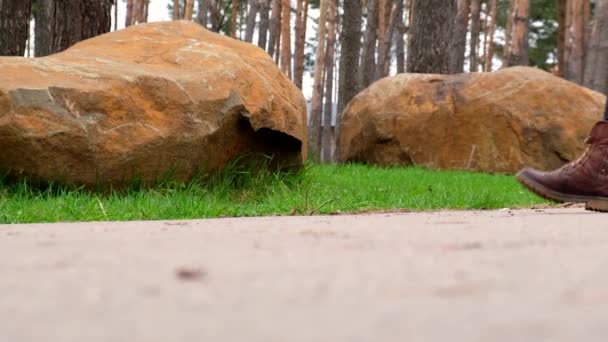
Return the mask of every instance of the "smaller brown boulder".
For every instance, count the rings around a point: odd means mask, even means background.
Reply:
[[[447,75],[404,74],[380,80],[358,95],[349,103],[342,116],[339,145],[342,161],[366,162],[383,165],[419,165],[435,169],[462,169],[487,172],[513,173],[525,166],[548,170],[555,168],[578,157],[584,149],[584,141],[594,123],[600,119],[605,104],[605,96],[535,68],[513,67],[490,73]]]

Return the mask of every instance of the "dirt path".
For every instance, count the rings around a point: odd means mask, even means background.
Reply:
[[[332,341],[605,341],[608,334],[608,216],[576,209],[565,209],[477,212],[450,212],[351,216],[230,219],[172,222],[143,222],[0,226],[0,341],[92,342],[183,341]]]

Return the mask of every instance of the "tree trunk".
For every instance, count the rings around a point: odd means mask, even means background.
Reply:
[[[384,45],[386,29],[388,24],[387,19],[386,21],[387,16],[386,11],[387,13],[387,5],[389,5],[387,0],[378,0],[377,10],[378,14],[377,44],[377,48],[378,52],[381,51],[383,45]]]
[[[139,5],[141,1],[142,0],[133,0],[132,11],[130,25],[134,25],[138,23],[139,17]]]
[[[328,27],[327,48],[327,52],[325,60],[325,72],[326,76],[325,101],[324,118],[322,140],[322,151],[323,151],[321,160],[326,163],[330,162],[332,159],[332,141],[331,137],[332,125],[333,101],[334,58],[336,41],[337,0],[329,0],[328,9]]]
[[[136,4],[135,17],[135,21],[138,23],[142,23],[146,22],[146,16],[145,12],[146,4],[147,0],[136,0]]]
[[[31,0],[0,0],[0,56],[18,56],[23,57],[25,53],[26,45],[29,35],[29,26],[31,15]]]
[[[478,69],[478,50],[480,35],[480,12],[481,8],[480,4],[480,0],[471,0],[471,37],[469,51],[469,72],[476,72]]]
[[[118,23],[118,1],[120,0],[114,0],[114,31],[117,31]]]
[[[258,9],[258,5],[257,0],[248,0],[249,6],[249,10],[247,16],[246,28],[245,35],[245,41],[251,43],[253,39],[253,36],[256,24],[256,20]]]
[[[31,43],[32,37],[28,37],[26,45],[26,57],[31,57]]]
[[[563,77],[565,74],[566,67],[565,64],[565,48],[566,32],[567,28],[566,26],[567,0],[556,0],[557,20],[558,25],[557,36],[557,58],[558,62],[557,75]]]
[[[270,4],[269,0],[259,0],[258,6],[260,14],[259,30],[258,39],[258,46],[263,49],[267,51],[267,40],[269,24],[269,10]]]
[[[276,30],[277,32],[275,44],[275,64],[280,67],[281,46],[282,27],[281,16],[282,0],[280,0],[279,3],[279,12],[276,24],[277,25]]]
[[[301,90],[302,86],[304,67],[304,52],[306,35],[307,27],[306,29],[309,3],[309,0],[297,0],[296,22],[295,31],[296,39],[295,43],[294,64],[294,82]]]
[[[591,0],[585,0],[583,1],[584,5],[584,15],[583,19],[584,27],[584,39],[585,47],[584,45],[585,53],[587,51],[591,34],[592,29],[591,4]],[[585,67],[586,69],[586,64]]]
[[[390,14],[389,20],[386,27],[386,31],[383,35],[384,37],[382,40],[383,43],[378,52],[379,57],[376,69],[375,79],[377,80],[387,76],[388,66],[390,59],[390,50],[393,34],[395,30],[396,23],[398,19],[397,17],[398,13],[401,13],[403,6],[403,0],[397,0],[393,5],[391,9]]]
[[[370,85],[374,77],[376,60],[375,58],[376,52],[376,46],[378,23],[378,13],[377,15],[378,4],[377,0],[368,0],[367,13],[367,23],[364,44],[361,61],[361,66],[359,69],[359,89],[365,89]]]
[[[406,28],[404,20],[404,4],[402,4],[400,13],[397,14],[397,25],[396,48],[396,53],[397,73],[399,74],[405,72],[405,47],[404,36],[406,32]],[[401,1],[406,1],[404,0],[398,0]]]
[[[414,5],[414,1],[416,0],[408,0],[408,2],[407,9],[408,7],[406,18],[407,16],[407,22],[406,26],[407,30],[406,47],[407,48],[409,48],[409,44],[411,39],[411,29],[413,21]],[[406,70],[407,72],[407,66],[409,65],[408,54],[406,54],[406,58],[405,62]]]
[[[385,14],[385,21],[386,23],[384,33],[383,44],[378,46],[378,55],[388,38],[389,50],[382,64],[383,66],[382,77],[388,76],[390,72],[390,68],[392,60],[392,52],[391,50],[392,46],[396,44],[394,40],[395,35],[395,30],[397,30],[398,23],[396,17],[399,13],[393,13],[392,10],[397,3],[397,9],[399,5],[398,3],[406,0],[394,0],[392,1],[387,1],[385,5],[386,5]],[[394,22],[390,36],[387,36],[388,32],[388,28],[391,24],[391,19],[393,14],[395,15],[395,19],[393,19]]]
[[[509,4],[507,8],[506,20],[505,27],[505,43],[503,49],[503,67],[508,66],[508,61],[509,53],[511,48],[512,42],[513,20],[512,21],[513,13],[513,9],[515,5],[515,0],[509,0]]]
[[[464,72],[464,64],[466,47],[470,6],[470,0],[458,0],[457,5],[457,14],[455,19],[454,28],[453,46],[452,46],[450,54],[450,73],[455,74]]]
[[[491,0],[490,24],[489,29],[489,40],[487,44],[488,45],[485,64],[485,72],[492,72],[492,63],[494,52],[494,37],[496,24],[497,10],[497,0]]]
[[[234,38],[236,38],[237,26],[238,6],[238,0],[232,0],[231,13],[231,17],[230,36]]]
[[[408,8],[408,16],[407,23],[408,21],[408,26],[411,30],[412,23],[413,23],[414,5],[415,4],[414,0],[407,0],[409,1]]]
[[[294,65],[294,69],[297,69],[298,59],[297,55],[300,33],[303,28],[303,20],[302,16],[303,12],[303,0],[296,0],[296,13],[294,33],[295,37]],[[300,88],[301,88],[296,81],[298,78],[297,74],[297,70],[294,74],[294,83]]]
[[[193,11],[194,7],[194,0],[186,0],[184,16],[185,21],[186,20],[192,20]]]
[[[361,0],[344,0],[344,12],[342,18],[342,28],[340,38],[341,54],[340,58],[339,77],[338,108],[338,113],[340,114],[353,97],[357,94],[358,89],[357,80],[357,73],[352,71],[358,69],[361,49],[362,9],[362,5]]]
[[[144,6],[144,12],[142,21],[143,23],[147,23],[148,22],[149,12],[149,6],[150,0],[143,0],[145,1]]]
[[[584,21],[585,15],[584,0],[569,0],[571,19],[569,46],[569,51],[566,70],[566,79],[579,84],[583,84],[584,72],[585,42],[585,33],[586,25]]]
[[[445,74],[449,73],[450,59],[450,48],[453,44],[452,40],[453,36],[453,29],[457,8],[455,0],[414,0],[414,9],[415,13],[410,31],[410,37],[408,45],[408,62],[407,71],[413,73],[434,73]]]
[[[570,57],[571,50],[572,46],[571,42],[572,38],[572,30],[571,32],[572,24],[572,19],[573,15],[572,8],[572,0],[566,0],[565,25],[564,48],[564,56],[563,54],[564,62],[564,69],[563,73],[564,77],[567,77]]]
[[[270,21],[269,45],[268,52],[271,57],[274,56],[279,34],[280,32],[280,19],[281,15],[280,8],[280,0],[272,0],[272,5]]]
[[[315,65],[312,97],[311,102],[311,119],[309,133],[309,141],[311,153],[321,153],[320,145],[322,106],[323,80],[326,40],[326,26],[327,18],[328,0],[320,0],[320,11],[318,35],[318,42],[315,60]]]
[[[342,27],[340,37],[340,59],[338,83],[338,104],[335,128],[335,139],[339,142],[341,116],[342,112],[350,101],[357,93],[358,89],[357,81],[357,73],[352,71],[358,69],[361,46],[362,6],[361,0],[344,0],[344,12],[342,18]],[[337,158],[340,155],[339,144],[336,143],[336,149],[335,154]]]
[[[180,6],[179,0],[173,0],[173,6],[172,19],[175,20],[179,20],[180,16],[180,10],[179,12]]]
[[[133,19],[134,5],[134,1],[136,0],[127,0],[126,11],[125,23],[125,27],[128,27],[132,25],[134,21]]]
[[[221,11],[221,4],[220,0],[208,0],[212,2],[210,2],[210,8],[209,19],[212,31],[217,32],[219,33],[221,29],[223,19]]]
[[[55,0],[39,0],[39,9],[36,15],[35,38],[35,55],[39,57],[57,53],[66,49],[79,41],[93,37],[110,31],[111,27],[111,18],[112,0],[82,0],[75,3],[68,3],[67,1]]]
[[[137,24],[140,20],[140,4],[143,4],[142,0],[133,0],[133,8],[132,12],[131,25],[133,25]]]
[[[293,69],[294,67],[293,81],[296,86],[301,89],[302,87],[302,77],[304,76],[299,76],[299,64],[300,62],[299,57],[299,53],[300,35],[303,28],[303,20],[302,16],[303,12],[303,0],[296,0],[296,13],[294,34],[295,44],[295,49],[293,54],[294,62]]]
[[[506,66],[524,65],[528,65],[528,58],[527,49],[528,45],[527,41],[528,37],[528,24],[529,0],[514,0],[514,6],[512,11],[511,24],[512,29],[511,38],[512,39],[506,62]]]
[[[209,5],[209,0],[198,0],[197,14],[196,21],[198,23],[202,26],[206,28],[207,28],[208,19]]]
[[[290,0],[282,0],[281,31],[282,40],[281,63],[281,70],[292,80],[291,59],[292,56],[291,51],[291,28],[290,21],[291,9]]]
[[[486,6],[485,10],[481,9],[484,13],[484,19],[482,22],[482,30],[484,35],[483,40],[483,51],[477,64],[481,63],[482,68],[482,71],[484,71],[486,66],[485,67],[485,62],[487,54],[487,45],[489,30],[489,3],[487,3]]]
[[[585,86],[595,90],[604,94],[608,94],[608,1],[603,0],[597,2],[595,10],[594,21],[587,55],[585,73]]]

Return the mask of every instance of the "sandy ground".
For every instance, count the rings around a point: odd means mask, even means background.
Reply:
[[[26,225],[0,226],[0,341],[94,342],[181,341],[489,341],[606,341],[608,337],[608,216],[577,209],[383,214],[355,216],[230,219],[189,221]]]

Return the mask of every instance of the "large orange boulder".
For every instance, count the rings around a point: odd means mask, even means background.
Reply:
[[[178,180],[186,180],[201,170],[218,170],[234,159],[246,153],[272,155],[282,163],[301,163],[306,157],[306,110],[303,95],[280,71],[264,51],[252,45],[213,33],[192,22],[176,21],[139,25],[84,41],[61,53],[43,58],[0,58],[0,169],[41,180],[90,185],[122,185],[136,178],[149,183],[168,172]]]
[[[525,67],[513,67],[490,73],[448,75],[404,74],[380,80],[358,95],[349,103],[342,116],[339,145],[341,160],[387,165],[418,165],[436,169],[462,169],[489,172],[512,173],[526,166],[549,170],[577,158],[584,149],[584,141],[594,123],[600,119],[604,106],[605,96],[537,69]]]

